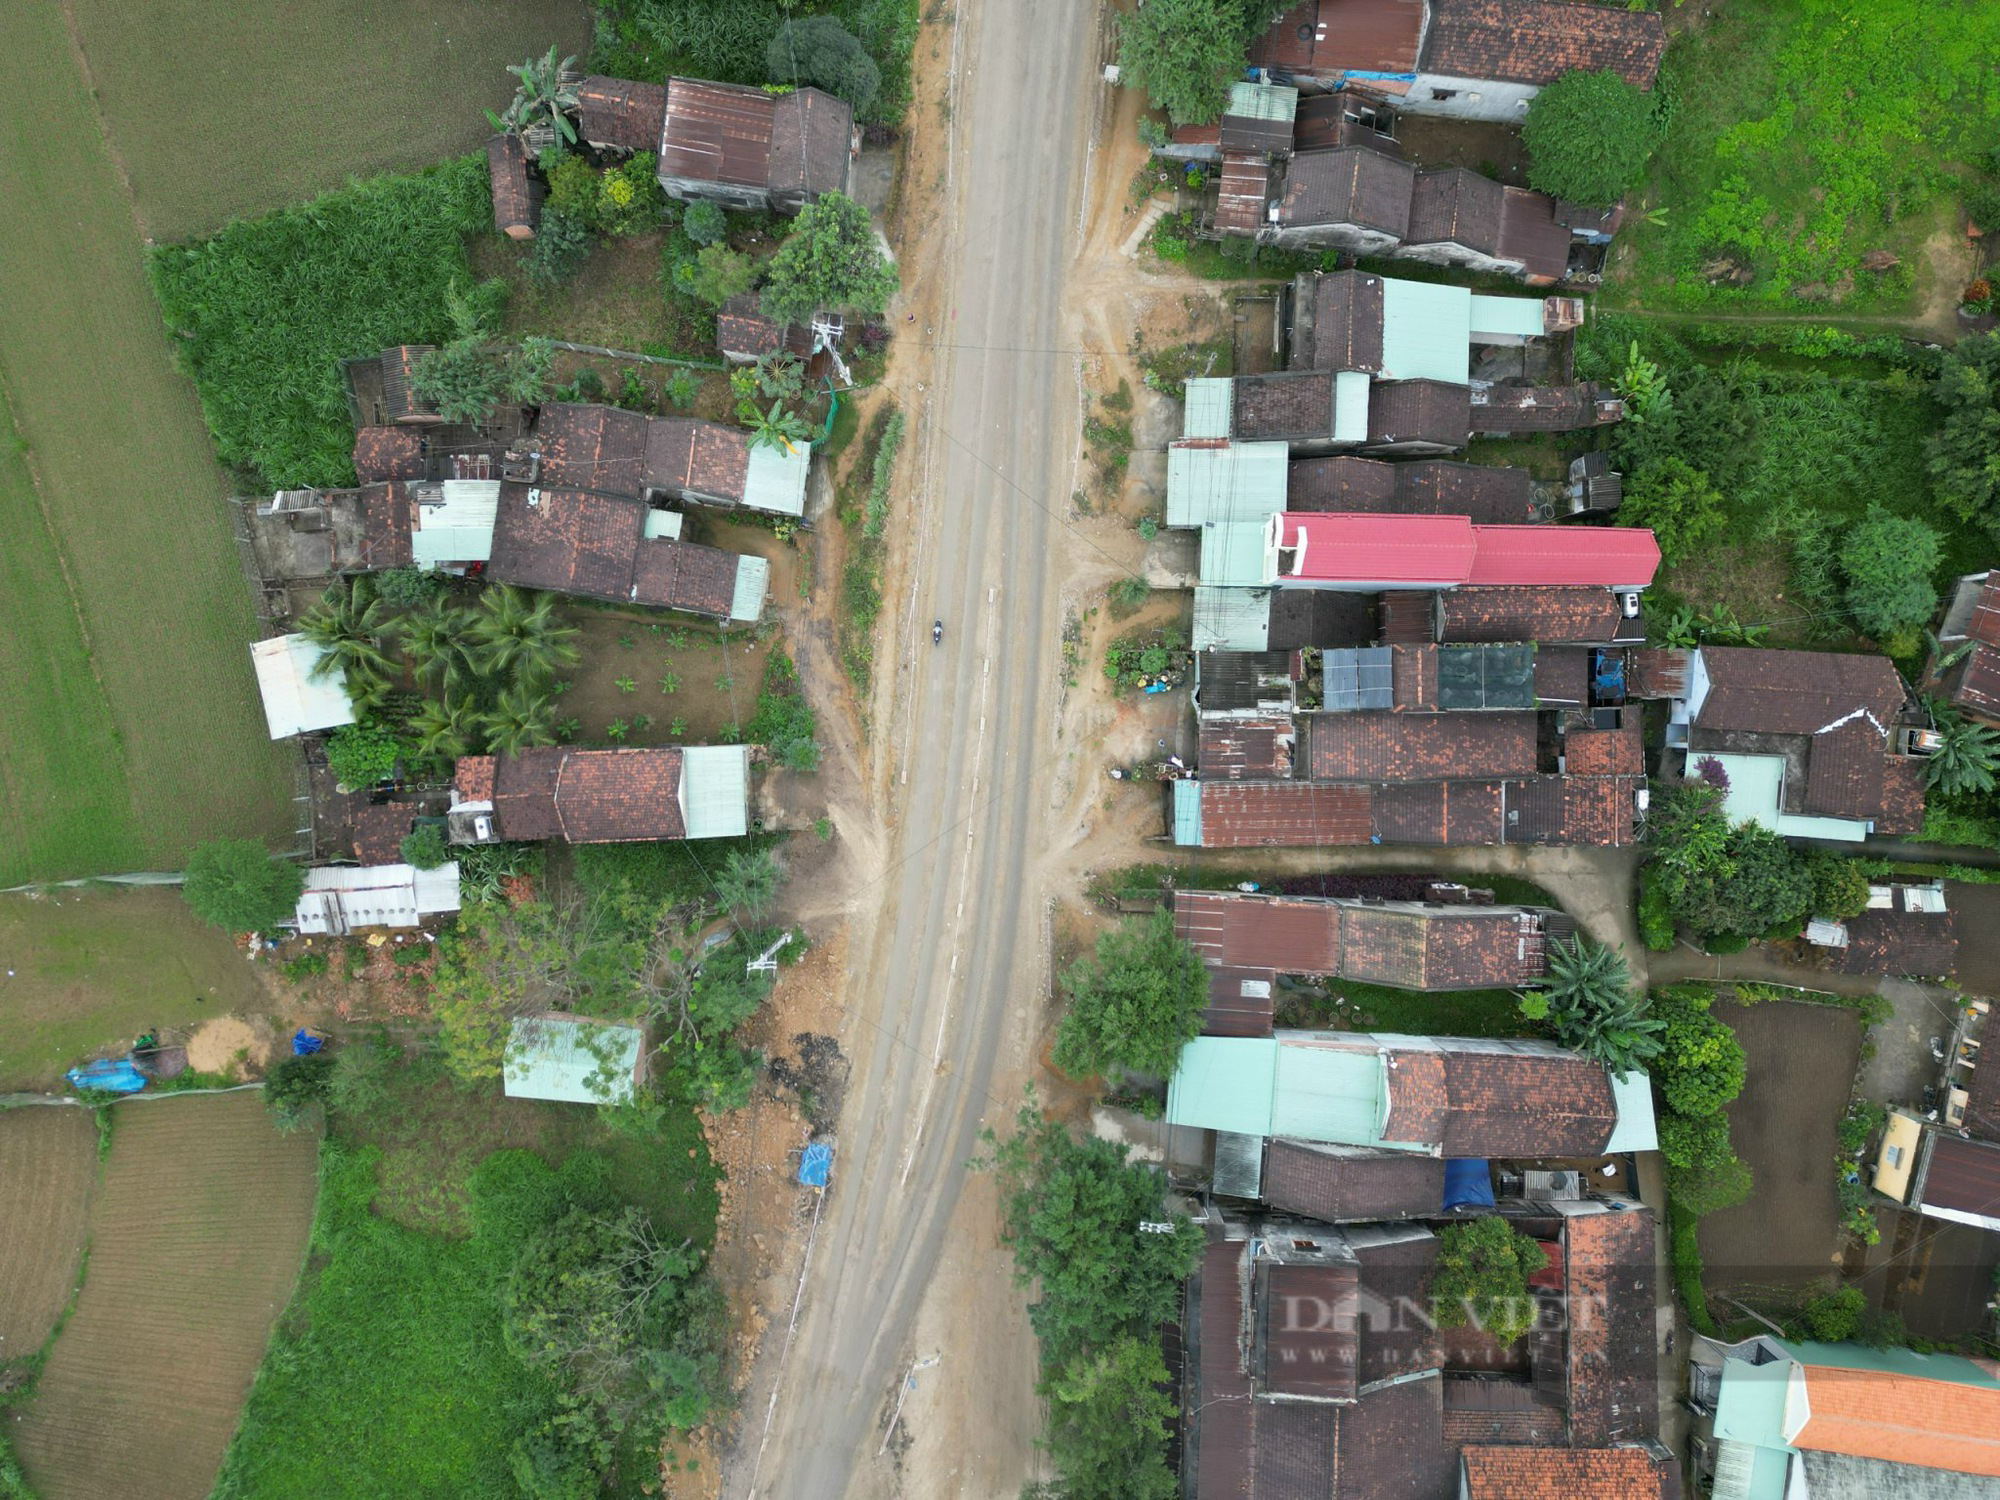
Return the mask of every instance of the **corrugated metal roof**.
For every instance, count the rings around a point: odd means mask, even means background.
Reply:
[[[1482,342],[1495,337],[1507,339],[1542,337],[1545,332],[1545,307],[1541,299],[1494,296],[1474,293],[1470,298],[1469,324],[1470,336],[1474,341]]]
[[[1332,435],[1335,442],[1360,444],[1368,440],[1372,380],[1365,372],[1343,371],[1334,376],[1334,413]]]
[[[501,481],[449,481],[432,484],[410,484],[413,565],[420,567],[487,561],[491,558],[500,497]]]
[[[1621,1077],[1613,1072],[1610,1078],[1616,1121],[1605,1149],[1608,1153],[1653,1151],[1659,1148],[1650,1077],[1643,1071],[1635,1070]]]
[[[1211,522],[1201,528],[1200,579],[1206,585],[1251,587],[1270,584],[1266,543],[1269,527],[1262,522]]]
[[[1338,712],[1391,708],[1393,704],[1392,654],[1388,646],[1363,648],[1329,649],[1323,653],[1323,703],[1326,710]]]
[[[1288,564],[1281,555],[1280,568],[1283,578],[1392,586],[1407,584],[1446,586],[1466,581],[1474,565],[1478,529],[1463,517],[1397,515],[1287,514],[1283,527],[1284,546],[1295,550]]]
[[[1198,847],[1202,845],[1202,783],[1192,780],[1180,780],[1173,783],[1172,809],[1173,841],[1178,846]]]
[[[761,618],[768,591],[769,560],[754,555],[744,554],[738,556],[736,579],[730,609],[730,617],[733,621],[754,622]]]
[[[458,866],[454,861],[432,870],[419,870],[406,863],[365,866],[319,867],[306,871],[306,883],[295,912],[295,923],[302,933],[344,934],[358,928],[373,926],[416,928],[422,917],[460,909]]]
[[[1469,379],[1472,294],[1464,288],[1383,278],[1382,380],[1430,379],[1465,385]]]
[[[1202,651],[1211,649],[1261,651],[1268,649],[1271,592],[1263,588],[1222,587],[1203,584],[1195,587],[1192,636],[1193,650]]]
[[[623,1103],[632,1097],[643,1042],[640,1027],[551,1014],[514,1019],[504,1061],[504,1092],[507,1097],[594,1104]]]
[[[1218,1131],[1215,1140],[1211,1187],[1217,1194],[1253,1200],[1260,1196],[1265,1141],[1261,1136]]]
[[[1536,647],[1531,644],[1484,644],[1444,646],[1437,649],[1438,675],[1438,707],[1447,710],[1472,709],[1526,709],[1536,707],[1535,677]]]
[[[774,100],[761,90],[703,80],[672,77],[667,83],[667,104],[658,165],[663,178],[682,178],[760,188],[770,185]]]
[[[1372,1047],[1280,1042],[1276,1061],[1269,1134],[1358,1145],[1383,1145],[1383,1126],[1387,1117],[1387,1087],[1382,1056]]]
[[[1198,527],[1212,521],[1262,521],[1285,508],[1288,477],[1289,447],[1283,442],[1232,442],[1225,440],[1195,440],[1172,443],[1168,450],[1166,525],[1177,528]]]
[[[687,838],[739,837],[748,832],[749,752],[747,745],[689,746],[682,751],[680,793],[683,819]]]
[[[1225,115],[1262,120],[1290,122],[1296,118],[1298,94],[1296,89],[1279,85],[1249,82],[1239,82],[1232,85]]]
[[[1234,380],[1226,377],[1196,377],[1186,381],[1183,422],[1183,437],[1190,439],[1225,439],[1231,437],[1234,393]]]
[[[1651,583],[1660,564],[1660,551],[1652,531],[1642,528],[1570,527],[1564,531],[1560,547],[1551,547],[1549,532],[1534,525],[1476,527],[1478,545],[1472,571],[1465,581],[1477,585],[1602,586],[1615,589],[1642,589]]]
[[[810,470],[811,444],[796,442],[782,447],[753,442],[750,446],[742,503],[748,508],[796,517],[803,514]]]
[[[1279,1046],[1275,1039],[1198,1037],[1186,1045],[1169,1084],[1165,1118],[1168,1123],[1259,1136],[1270,1135]]]
[[[337,665],[316,681],[311,672],[326,653],[302,634],[295,633],[252,643],[253,665],[271,738],[275,740],[355,723],[355,714],[345,688],[344,673]]]

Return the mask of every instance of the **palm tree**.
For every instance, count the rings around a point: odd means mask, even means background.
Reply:
[[[468,628],[480,650],[484,675],[518,684],[547,681],[558,669],[576,664],[580,654],[576,641],[581,631],[560,621],[555,597],[504,585],[489,589],[481,596],[480,609]]]
[[[774,401],[768,413],[747,403],[747,416],[751,426],[751,446],[773,447],[789,455],[795,444],[810,439],[811,429],[803,419],[784,408],[781,402]]]
[[[713,891],[723,911],[742,910],[755,922],[761,921],[777,891],[780,873],[775,857],[769,849],[734,850],[726,857],[719,873],[714,877]]]
[[[483,742],[486,727],[481,715],[468,700],[453,697],[448,693],[443,702],[426,701],[409,720],[408,729],[416,738],[417,754],[443,761],[453,761],[472,752],[475,746]]]
[[[1970,721],[1956,712],[1941,705],[1936,722],[1937,743],[1924,769],[1928,788],[1947,796],[1982,795],[1993,791],[2000,768],[2000,736],[1988,726]]]
[[[440,688],[447,697],[470,691],[478,681],[478,664],[474,656],[473,613],[455,604],[448,596],[438,594],[401,618],[400,629],[403,653],[419,680]]]
[[[486,735],[488,752],[494,754],[515,754],[526,749],[555,743],[554,705],[548,698],[536,695],[527,685],[517,683],[502,693],[494,709],[480,716],[480,723]]]
[[[580,108],[573,69],[577,59],[573,55],[557,61],[557,48],[552,45],[546,55],[538,60],[530,56],[523,64],[506,68],[517,80],[516,94],[504,113],[485,112],[494,130],[524,135],[544,124],[559,132],[566,144],[575,145],[578,133],[568,117]]]
[[[1567,943],[1557,940],[1550,949],[1548,979],[1540,991],[1520,996],[1521,1012],[1530,1019],[1546,1020],[1559,1043],[1598,1060],[1620,1077],[1643,1066],[1659,1053],[1664,1023],[1650,1016],[1648,998],[1634,990],[1625,957],[1610,948],[1576,940]]]
[[[344,674],[347,690],[356,701],[377,698],[387,690],[394,667],[383,643],[396,630],[383,605],[365,580],[355,579],[351,585],[335,584],[298,620],[299,631],[324,652],[311,671],[312,679],[322,680],[337,670]]]

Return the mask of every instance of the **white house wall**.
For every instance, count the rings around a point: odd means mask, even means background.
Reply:
[[[1397,107],[1403,112],[1457,119],[1517,123],[1526,115],[1528,103],[1539,93],[1542,86],[1421,73]]]

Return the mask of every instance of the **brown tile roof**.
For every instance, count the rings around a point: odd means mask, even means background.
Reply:
[[[737,554],[668,538],[650,538],[639,541],[629,597],[635,603],[706,615],[721,620],[729,619],[742,558]]]
[[[1385,1140],[1416,1144],[1435,1144],[1441,1140],[1450,1106],[1446,1060],[1440,1051],[1421,1048],[1392,1050],[1388,1060],[1388,1083],[1389,1111],[1382,1134]]]
[[[401,840],[412,831],[417,809],[409,803],[391,802],[377,804],[359,801],[352,808],[348,819],[351,849],[355,860],[368,865],[395,863],[402,861]]]
[[[1434,1273],[1439,1247],[1435,1238],[1427,1234],[1383,1241],[1350,1243],[1359,1262],[1362,1328],[1357,1375],[1362,1386],[1440,1368],[1442,1357],[1435,1334],[1423,1318],[1411,1316],[1406,1309],[1424,1305]],[[1431,1201],[1441,1203],[1441,1171],[1439,1195]],[[1424,1158],[1441,1167],[1437,1158]]]
[[[459,758],[455,766],[454,787],[461,799],[468,802],[484,803],[493,801],[495,781],[495,758],[491,756],[468,756]]]
[[[1650,1208],[1635,1207],[1622,1211],[1570,1215],[1566,1220],[1564,1238],[1568,1318],[1565,1350],[1570,1442],[1579,1448],[1656,1438],[1659,1428],[1656,1337],[1657,1274],[1654,1219]],[[1600,1146],[1575,1151],[1542,1146],[1536,1154],[1551,1156],[1593,1154]]]
[[[757,88],[676,77],[669,80],[659,158],[661,176],[768,190],[772,175],[773,98]]]
[[[377,569],[409,566],[413,559],[411,511],[407,487],[401,482],[392,482],[367,486],[360,491],[360,507],[362,518],[361,553],[363,567]]]
[[[1442,1440],[1441,1380],[1431,1377],[1386,1385],[1366,1394],[1352,1407],[1338,1408],[1337,1489],[1288,1492],[1300,1496],[1333,1494],[1347,1500],[1448,1500],[1457,1466],[1456,1450]]]
[[[1398,643],[1390,646],[1391,659],[1392,705],[1397,710],[1436,710],[1439,699],[1439,652],[1435,643]]]
[[[423,474],[423,438],[415,428],[404,426],[363,426],[358,430],[353,451],[353,461],[359,483],[366,485],[384,481],[420,478]]]
[[[1547,973],[1546,951],[1539,917],[1507,908],[1412,909],[1406,906],[1360,905],[1348,908],[1342,924],[1339,975],[1347,979],[1428,991],[1509,987],[1542,979]]]
[[[1617,776],[1587,779],[1561,778],[1561,826],[1547,841],[1592,847],[1628,847],[1636,840],[1634,796],[1645,785],[1643,776]],[[1530,842],[1534,840],[1510,838],[1508,842]]]
[[[1537,647],[1534,660],[1534,690],[1541,704],[1586,705],[1590,698],[1593,652],[1591,648],[1581,646],[1543,645]]]
[[[1561,1444],[1566,1429],[1562,1407],[1552,1403],[1526,1381],[1499,1380],[1476,1376],[1457,1377],[1448,1375],[1443,1378],[1443,1433],[1447,1443],[1553,1445]],[[1679,1500],[1677,1494],[1661,1496],[1661,1500]]]
[[[542,406],[533,440],[541,456],[541,483],[547,486],[598,491],[609,495],[638,496],[643,485],[650,420],[643,415],[604,404],[549,403]]]
[[[1889,762],[1886,736],[1866,717],[1851,719],[1826,732],[1812,735],[1803,800],[1804,809],[1814,815],[1850,818],[1871,818],[1881,809],[1884,799],[1884,784]]]
[[[1464,446],[1472,429],[1470,387],[1433,380],[1378,382],[1371,388],[1368,427],[1370,445],[1381,446],[1420,443],[1455,449]]]
[[[1438,459],[1392,463],[1350,456],[1298,460],[1289,465],[1287,499],[1289,510],[1370,513],[1464,515],[1477,524],[1520,524],[1532,520],[1533,478],[1525,469],[1476,465]]]
[[[1415,178],[1406,243],[1413,245],[1449,243],[1490,255],[1498,252],[1506,188],[1501,183],[1464,168],[1447,168],[1423,172]]]
[[[1197,1302],[1191,1313],[1198,1400],[1189,1401],[1188,1440],[1194,1458],[1192,1479],[1200,1496],[1251,1495],[1252,1454],[1256,1446],[1254,1410],[1244,1348],[1245,1301],[1240,1269],[1247,1248],[1242,1241],[1212,1240],[1203,1251]]]
[[[1885,735],[1904,706],[1908,694],[1892,662],[1883,656],[1750,648],[1703,647],[1701,655],[1711,686],[1696,722],[1700,728],[1773,734],[1816,734],[1858,711],[1866,711]]]
[[[558,837],[574,843],[668,840],[686,837],[679,802],[682,752],[676,747],[630,748],[584,750],[547,746],[497,758],[494,796],[496,823],[503,839],[533,841]]]
[[[1949,673],[1947,693],[1949,700],[1972,715],[1990,720],[2000,720],[2000,650],[1982,643],[1976,645],[1957,667]]]
[[[1835,968],[1843,973],[1897,977],[1948,977],[1955,974],[1958,949],[1952,913],[1905,911],[1899,907],[1867,910],[1844,921],[1849,941],[1845,948],[1831,950]]]
[[[1371,838],[1371,788],[1324,786],[1306,780],[1232,783],[1201,782],[1202,843],[1208,847],[1261,847],[1325,844],[1366,844]]]
[[[1201,720],[1197,761],[1204,778],[1223,780],[1259,780],[1288,778],[1292,775],[1296,732],[1290,716],[1247,719],[1209,715]]]
[[[1617,729],[1571,729],[1565,736],[1565,770],[1570,777],[1619,776],[1642,775],[1645,769],[1643,732],[1635,717],[1634,722]]]
[[[771,119],[769,184],[773,192],[790,199],[810,200],[828,192],[845,190],[848,185],[854,130],[853,111],[845,101],[812,87],[802,87],[774,99]]]
[[[1975,1069],[1968,1090],[1969,1097],[1966,1114],[1966,1125],[1974,1135],[1993,1140],[2000,1140],[2000,1065]]]
[[[1603,588],[1462,587],[1443,592],[1439,600],[1442,623],[1438,638],[1445,643],[1607,643],[1616,640],[1623,615],[1617,595]],[[1552,533],[1551,545],[1560,545],[1560,535]]]
[[[519,137],[509,132],[493,136],[487,144],[489,179],[495,229],[503,233],[516,229],[533,227],[535,221],[533,196],[530,187],[525,149]]]
[[[1261,1190],[1263,1201],[1271,1208],[1333,1223],[1437,1216],[1442,1210],[1444,1186],[1443,1159],[1420,1153],[1330,1145],[1274,1138],[1266,1143]]]
[[[544,485],[531,492],[525,485],[503,484],[487,576],[497,581],[621,602],[629,599],[647,508],[636,499]]]
[[[1618,1119],[1608,1076],[1602,1065],[1578,1054],[1535,1050],[1469,1050],[1461,1043],[1442,1053],[1448,1105],[1438,1138],[1446,1156],[1521,1157],[1591,1156],[1604,1148]]]
[[[1284,1263],[1262,1256],[1253,1262],[1256,1368],[1264,1392],[1322,1400],[1352,1400],[1355,1394],[1360,1338],[1355,1317],[1359,1287],[1359,1268],[1352,1263]]]
[[[1435,610],[1440,593],[1425,591],[1386,591],[1379,596],[1380,639],[1391,645],[1419,646],[1433,641],[1435,629]]]
[[[1232,436],[1239,440],[1329,441],[1332,435],[1334,391],[1332,373],[1321,369],[1238,377],[1234,383]]]
[[[742,429],[702,420],[679,418],[654,418],[648,425],[643,476],[646,487],[675,495],[692,494],[739,502],[746,493],[750,446],[749,434]]]
[[[1208,1001],[1202,1016],[1202,1033],[1210,1036],[1267,1037],[1273,1033],[1275,1004],[1272,987],[1276,971],[1264,968],[1217,966],[1208,967]]]
[[[1495,845],[1503,842],[1502,785],[1494,781],[1387,784],[1376,790],[1373,800],[1373,822],[1376,833],[1385,843]]]
[[[1284,170],[1279,222],[1285,226],[1356,225],[1404,239],[1410,217],[1415,168],[1400,160],[1360,146],[1346,146],[1328,150],[1305,151],[1291,157]]]
[[[1369,711],[1304,715],[1301,719],[1311,777],[1322,780],[1403,781],[1476,778],[1534,771],[1537,759],[1537,716],[1531,712],[1414,713]]]
[[[405,345],[383,350],[379,357],[383,412],[390,422],[430,423],[441,420],[434,409],[415,395],[413,385],[416,370],[423,357],[436,351],[433,345]]]
[[[583,139],[595,145],[630,152],[656,152],[659,148],[667,107],[667,89],[661,85],[589,74],[577,86],[579,124]]]
[[[1555,202],[1545,194],[1526,189],[1510,187],[1505,191],[1497,250],[1501,258],[1522,263],[1528,276],[1556,280],[1566,275],[1573,236],[1569,227],[1558,221]]]
[[[1173,895],[1175,929],[1209,964],[1256,967],[1297,974],[1332,974],[1340,968],[1342,907],[1326,901],[1256,894],[1180,890]]]
[[[1791,1440],[1796,1448],[1977,1475],[2000,1476],[2000,1389],[1892,1372],[1807,1364],[1804,1368],[1806,1423]]]
[[[1665,1465],[1638,1447],[1580,1449],[1468,1446],[1463,1450],[1464,1500],[1662,1500]]]
[[[1623,404],[1612,391],[1589,384],[1555,386],[1496,385],[1468,395],[1468,429],[1477,434],[1502,435],[1580,430],[1613,423],[1623,418]]]
[[[1384,352],[1385,293],[1382,277],[1355,271],[1318,274],[1312,286],[1311,338],[1305,363],[1315,370],[1381,372]]]
[[[1255,234],[1264,222],[1265,205],[1270,193],[1270,170],[1262,153],[1225,151],[1219,175],[1215,225],[1220,232],[1247,235]]]
[[[1546,85],[1568,71],[1614,71],[1638,88],[1651,88],[1665,47],[1665,27],[1660,14],[1558,0],[1431,0],[1429,26],[1424,40],[1421,71],[1449,77]]]
[[[755,294],[743,294],[724,303],[716,318],[718,352],[742,358],[757,358],[785,349],[803,358],[811,353],[811,334],[808,329],[795,325],[781,325],[761,313]]]

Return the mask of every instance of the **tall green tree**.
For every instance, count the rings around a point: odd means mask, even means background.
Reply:
[[[714,894],[724,911],[743,911],[753,923],[761,921],[775,897],[781,878],[781,872],[774,852],[768,848],[734,849],[724,859],[715,877]]]
[[[857,118],[866,118],[878,95],[881,79],[879,68],[858,39],[832,14],[785,20],[771,40],[766,60],[770,78],[816,87],[850,104]]]
[[[227,839],[200,845],[189,857],[181,891],[189,906],[204,921],[232,932],[265,931],[293,916],[305,881],[304,871],[293,862],[275,857],[255,840]]]
[[[1488,1216],[1447,1226],[1439,1235],[1439,1250],[1430,1290],[1433,1314],[1439,1326],[1452,1329],[1474,1322],[1504,1345],[1511,1344],[1535,1327],[1539,1311],[1527,1279],[1547,1265],[1547,1254],[1528,1236],[1518,1233],[1504,1217]]]
[[[1553,943],[1550,951],[1548,977],[1542,989],[1521,995],[1520,1008],[1527,1018],[1546,1021],[1559,1043],[1598,1060],[1620,1077],[1642,1068],[1658,1054],[1663,1023],[1650,1015],[1647,999],[1633,988],[1627,961],[1616,949],[1579,940]]]
[[[502,692],[491,709],[484,712],[479,721],[490,752],[494,754],[517,754],[526,749],[555,744],[555,714],[553,702],[528,682],[517,682]]]
[[[1599,207],[1613,205],[1637,184],[1664,131],[1656,99],[1608,70],[1595,72],[1570,71],[1539,91],[1531,103],[1521,132],[1530,157],[1529,180],[1534,187],[1553,196]]]
[[[849,310],[870,316],[881,314],[899,287],[896,270],[885,256],[866,209],[842,193],[827,193],[803,210],[769,265],[761,302],[765,315],[783,324],[806,324],[815,312]]]
[[[1121,924],[1100,936],[1093,955],[1075,961],[1062,976],[1070,1001],[1058,1031],[1053,1056],[1058,1067],[1075,1077],[1103,1074],[1116,1066],[1160,1077],[1174,1072],[1184,1045],[1198,1034],[1208,991],[1207,971],[1199,956],[1175,931],[1172,913],[1163,910],[1150,917]]]
[[[1946,796],[1984,796],[1994,790],[2000,765],[2000,736],[1991,727],[1971,721],[1946,705],[1935,705],[1937,745],[1924,767],[1927,787]]]
[[[365,578],[358,578],[349,583],[335,582],[298,620],[298,630],[324,653],[312,670],[312,677],[323,680],[337,670],[344,676],[350,696],[361,697],[388,685],[394,669],[385,644],[395,633],[395,623]]]
[[[1241,0],[1151,0],[1136,10],[1119,13],[1121,81],[1146,93],[1153,106],[1165,110],[1176,125],[1202,125],[1219,119],[1227,105],[1231,84],[1243,75],[1250,30]]]
[[[578,628],[563,622],[556,596],[502,585],[485,589],[469,630],[481,653],[484,673],[521,682],[543,682],[580,659]]]
[[[447,422],[478,425],[490,416],[508,389],[508,371],[488,352],[481,338],[460,338],[430,352],[419,359],[412,377],[412,390]]]
[[[1175,1500],[1181,1489],[1165,1458],[1175,1409],[1160,1343],[1156,1337],[1128,1336],[1075,1360],[1043,1382],[1042,1391],[1049,1404],[1046,1443],[1051,1461],[1061,1475],[1064,1500]]]
[[[402,652],[418,680],[450,696],[471,694],[480,684],[480,675],[473,614],[448,596],[437,593],[401,617],[399,627]]]
[[[1941,428],[1929,440],[1929,470],[1939,501],[1962,518],[1981,525],[1990,533],[2000,536],[2000,330],[1964,339],[1944,354],[1932,393],[1945,415]]]
[[[1744,1050],[1733,1030],[1710,1014],[1714,993],[1705,986],[1675,985],[1654,995],[1653,1014],[1664,1023],[1661,1049],[1652,1074],[1669,1109],[1685,1115],[1707,1115],[1720,1110],[1739,1095],[1745,1081],[1746,1060]]]
[[[1937,596],[1932,579],[1941,557],[1942,543],[1938,533],[1923,522],[1876,507],[1850,529],[1840,547],[1840,562],[1847,579],[1846,602],[1860,629],[1876,637],[1914,636],[1935,611]]]

